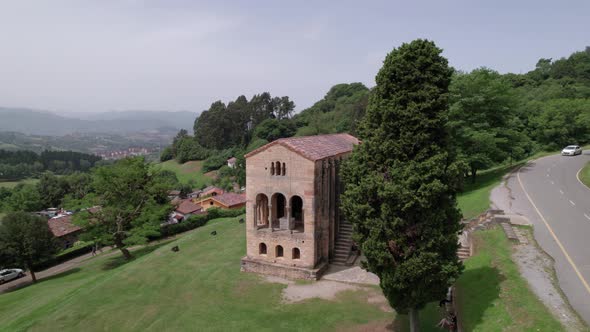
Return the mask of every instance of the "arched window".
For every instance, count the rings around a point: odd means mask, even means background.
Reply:
[[[294,220],[294,228],[298,231],[304,232],[304,224],[303,203],[302,198],[299,196],[295,195],[291,197],[290,204],[291,212],[291,216]]]
[[[293,248],[292,251],[292,259],[300,259],[300,249],[298,248]]]
[[[282,176],[285,176],[286,174],[286,164],[284,163],[282,163]]]
[[[277,246],[276,247],[276,257],[282,257],[284,256],[283,251],[283,247],[279,245]]]
[[[281,164],[278,160],[276,163],[275,169],[276,167],[276,175],[281,175]]]
[[[265,243],[260,243],[259,246],[259,254],[262,255],[266,255],[267,253],[267,247]]]
[[[275,173],[275,166],[274,166],[275,164],[271,162],[271,175],[274,175]]]

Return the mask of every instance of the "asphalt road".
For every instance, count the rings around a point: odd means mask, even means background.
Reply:
[[[530,162],[508,178],[506,185],[504,204],[497,204],[498,208],[506,209],[510,212],[524,215],[533,223],[535,237],[540,246],[554,259],[558,282],[572,306],[585,321],[590,325],[590,190],[578,180],[577,173],[590,159],[590,151],[586,151],[583,155],[572,157],[553,155]],[[492,193],[493,204],[501,200]]]

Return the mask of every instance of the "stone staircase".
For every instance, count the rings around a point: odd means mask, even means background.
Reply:
[[[334,248],[334,255],[331,263],[335,265],[343,265],[341,266],[351,265],[352,263],[349,258],[351,254],[352,244],[352,224],[346,221],[342,221],[340,224],[340,230],[338,234]]]
[[[457,251],[458,258],[462,261],[464,261],[471,256],[471,251],[469,247],[462,246],[461,245]]]

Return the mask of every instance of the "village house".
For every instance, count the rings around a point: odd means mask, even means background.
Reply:
[[[220,195],[211,196],[203,199],[198,202],[202,207],[204,211],[210,208],[214,207],[224,209],[236,209],[244,207],[246,204],[246,195],[242,194],[234,193],[227,192]]]
[[[232,157],[227,160],[227,166],[231,168],[235,168],[237,160],[235,157]]]
[[[195,203],[190,199],[182,200],[175,210],[171,214],[169,219],[169,223],[176,223],[181,222],[185,220],[191,216],[191,215],[200,214],[204,212],[200,204]]]
[[[78,241],[78,238],[83,229],[72,222],[72,215],[58,215],[48,220],[48,224],[49,228],[57,240],[58,244],[62,249],[66,249],[74,245],[74,243]]]
[[[329,263],[344,265],[350,262],[352,243],[351,237],[352,229],[351,225],[343,219],[339,211],[339,195],[344,190],[339,175],[341,161],[348,156],[359,141],[353,136],[346,134],[334,134],[314,136],[285,138],[274,141],[251,152],[246,155],[246,219],[247,255],[242,259],[241,270],[290,278],[318,279]]]
[[[209,186],[203,189],[198,197],[200,198],[204,198],[204,197],[221,195],[225,193],[226,192],[222,189],[214,186]]]

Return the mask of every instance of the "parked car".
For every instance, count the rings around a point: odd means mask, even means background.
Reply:
[[[3,284],[14,279],[20,278],[25,276],[24,270],[20,269],[3,269],[5,270],[0,270],[0,284]]]
[[[576,145],[569,145],[562,150],[561,153],[562,156],[570,156],[581,155],[582,153],[582,149],[580,146]]]

